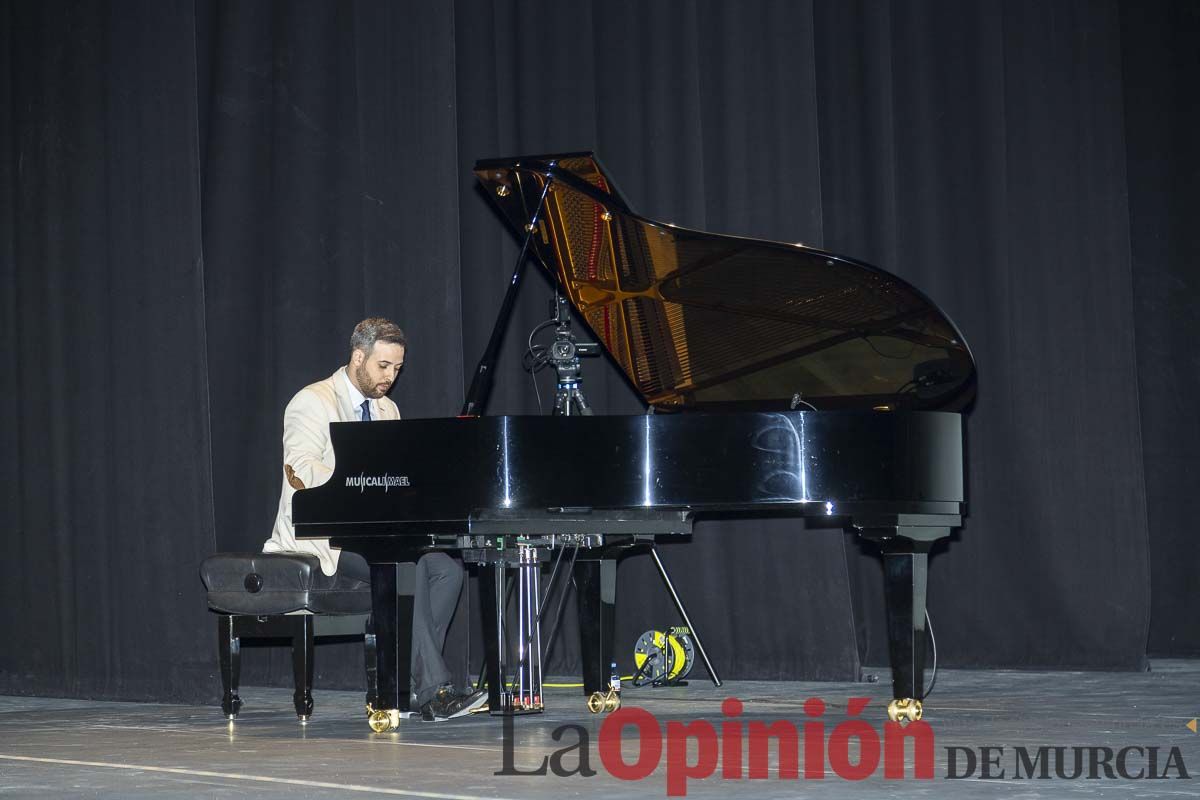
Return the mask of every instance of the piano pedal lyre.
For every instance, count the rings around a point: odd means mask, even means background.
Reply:
[[[541,607],[540,571],[541,567],[540,555],[537,547],[519,543],[514,550],[503,551],[497,564],[496,627],[500,638],[498,649],[502,656],[499,668],[501,687],[499,709],[488,709],[493,715],[508,715],[538,713],[544,712],[541,633],[540,629]],[[506,627],[506,567],[516,568],[517,628],[513,632]],[[510,665],[503,659],[512,643],[508,637],[515,633],[516,664],[510,675]]]
[[[887,711],[889,719],[893,722],[904,724],[922,719],[923,710],[922,701],[909,698],[898,698],[891,701],[888,706]]]
[[[518,629],[517,666],[514,684],[504,698],[513,713],[541,713],[544,709],[542,679],[542,652],[540,630],[540,562],[537,547],[518,546],[517,583],[518,605]]]

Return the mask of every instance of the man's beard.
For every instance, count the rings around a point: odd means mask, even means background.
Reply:
[[[366,398],[375,399],[381,398],[385,395],[390,385],[389,383],[386,388],[381,389],[373,382],[364,365],[361,365],[354,370],[353,377],[357,388]]]

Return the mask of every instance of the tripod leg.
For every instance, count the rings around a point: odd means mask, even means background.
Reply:
[[[650,550],[662,578],[685,624],[689,629],[694,642],[712,682],[715,687],[720,687],[722,682],[710,661],[701,640],[699,633],[690,619],[682,601],[675,589],[663,562],[660,557],[655,546],[651,545]]]
[[[587,403],[580,389],[576,386],[571,392],[571,398],[574,403],[576,414],[580,416],[593,416],[594,412]]]

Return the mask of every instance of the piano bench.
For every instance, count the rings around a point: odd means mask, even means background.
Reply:
[[[363,636],[367,679],[367,704],[373,705],[376,697],[375,674],[375,638],[370,624],[371,590],[369,581],[323,574],[316,556],[297,553],[220,553],[205,559],[201,566],[201,577],[206,587],[209,610],[217,614],[219,661],[223,688],[222,709],[228,719],[235,720],[243,704],[239,696],[241,638],[283,638],[291,641],[294,679],[294,707],[301,722],[308,721],[313,709],[312,689],[314,639],[324,636]]]

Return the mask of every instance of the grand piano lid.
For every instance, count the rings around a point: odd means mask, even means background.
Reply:
[[[806,246],[696,231],[653,221],[633,212],[593,153],[575,153],[483,160],[476,163],[475,174],[521,238],[525,235],[549,175],[552,184],[530,246],[645,401],[660,410],[757,408],[960,409],[974,397],[975,366],[966,342],[953,323],[923,294],[895,276],[864,263]]]

